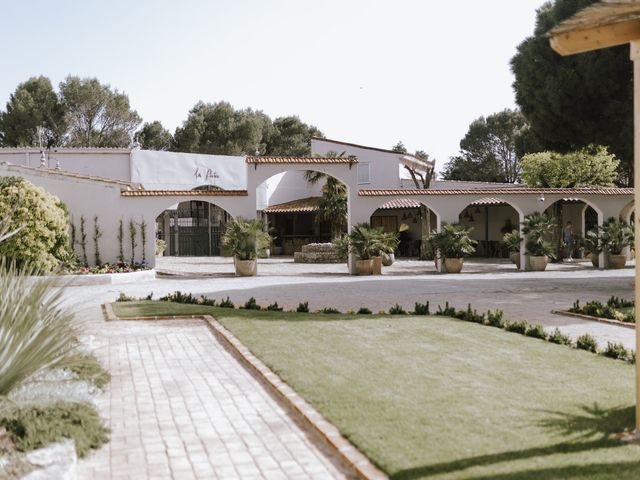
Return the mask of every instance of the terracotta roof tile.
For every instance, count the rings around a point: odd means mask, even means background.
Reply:
[[[420,195],[431,196],[454,195],[509,195],[544,194],[589,195],[633,195],[633,188],[605,187],[583,188],[526,188],[480,189],[377,189],[365,189],[358,192],[359,196],[413,196]]]
[[[318,211],[318,202],[321,197],[309,197],[279,204],[269,206],[262,211],[266,213],[306,213]]]
[[[273,156],[246,156],[246,163],[253,164],[285,164],[289,163],[298,164],[352,164],[357,163],[357,157],[295,157]]]
[[[127,197],[149,197],[172,196],[204,197],[238,196],[247,196],[248,194],[246,190],[123,190],[120,196]]]

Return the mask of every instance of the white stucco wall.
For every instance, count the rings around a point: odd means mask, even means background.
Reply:
[[[324,155],[331,151],[340,153],[345,152],[345,156],[355,155],[359,163],[369,163],[370,167],[370,183],[359,185],[359,188],[366,189],[396,189],[401,187],[399,172],[399,154],[380,151],[354,146],[346,145],[329,141],[316,139],[311,139],[311,150],[313,154]]]
[[[308,185],[304,177],[304,172],[300,171],[290,171],[275,176],[265,182],[267,189],[267,201],[268,205],[275,205],[309,197],[318,197],[322,195],[321,189],[324,184],[324,179],[312,186]]]
[[[130,181],[130,149],[104,149],[98,148],[76,149],[61,149],[47,153],[47,168],[53,169],[58,159],[62,170],[88,175],[126,181]],[[25,148],[0,148],[0,162],[6,162],[24,166],[38,168],[40,164],[41,153],[39,149]]]

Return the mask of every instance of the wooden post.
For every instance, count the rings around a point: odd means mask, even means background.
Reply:
[[[640,200],[640,93],[640,40],[630,42],[630,56],[634,64],[634,170],[634,205],[638,205]],[[636,361],[636,434],[640,434],[640,364]],[[640,306],[640,261],[636,257],[635,272],[635,304]],[[636,354],[640,353],[640,327],[636,320]],[[639,246],[640,234],[640,227],[638,219],[636,217],[635,226],[635,244]]]
[[[630,54],[634,64],[634,169],[634,205],[638,205],[640,198],[640,101],[640,41],[633,41],[630,45]],[[636,433],[640,433],[640,364],[636,361]],[[640,262],[636,258],[635,273],[635,301],[636,305],[640,305],[640,284],[638,280],[640,275]],[[637,219],[634,223],[635,233],[635,243],[637,246],[640,238],[640,223]],[[636,322],[636,354],[640,353],[640,328]]]

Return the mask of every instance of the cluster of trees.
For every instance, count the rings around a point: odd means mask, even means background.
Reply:
[[[563,58],[551,49],[546,33],[555,26],[596,0],[556,0],[545,4],[537,12],[536,25],[532,36],[521,42],[511,62],[515,80],[513,85],[519,110],[508,110],[474,120],[460,144],[460,154],[450,159],[443,172],[443,178],[448,179],[508,182],[531,181],[532,176],[524,173],[524,155],[546,151],[544,155],[530,158],[563,159],[581,170],[586,157],[590,155],[589,168],[595,168],[597,172],[591,179],[581,176],[578,183],[595,185],[616,184],[625,186],[633,184],[633,73],[627,46],[622,46]],[[539,184],[558,187],[570,182],[567,175],[551,175]],[[611,154],[617,157],[615,171],[611,171]],[[590,147],[603,144],[608,152],[603,154],[603,147]]]
[[[303,156],[310,154],[310,136],[322,136],[322,132],[315,127],[304,123],[296,116],[279,117],[273,120],[263,112],[250,109],[236,109],[227,102],[210,103],[198,102],[189,112],[187,118],[173,135],[157,121],[142,124],[142,119],[131,107],[127,95],[92,78],[67,77],[56,91],[47,77],[38,76],[19,84],[7,103],[5,111],[0,111],[0,146],[17,147],[23,146],[116,147],[129,147],[135,139],[145,149],[230,155],[255,154]]]

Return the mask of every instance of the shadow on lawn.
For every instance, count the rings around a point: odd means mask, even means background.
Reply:
[[[443,463],[439,463],[402,470],[390,475],[393,480],[413,480],[463,470],[468,468],[546,456],[556,454],[570,454],[605,448],[619,447],[625,445],[612,437],[613,434],[632,429],[634,424],[634,406],[603,409],[596,404],[581,407],[584,413],[576,414],[561,412],[544,412],[551,416],[539,422],[540,426],[573,438],[574,439],[550,445],[477,456]],[[590,478],[599,474],[613,474],[612,478],[640,478],[640,460],[633,462],[623,462],[606,464],[574,465],[527,470],[501,474],[492,474],[474,477],[470,475],[469,480],[511,480],[531,478],[546,480],[561,478],[570,478],[575,479]]]

